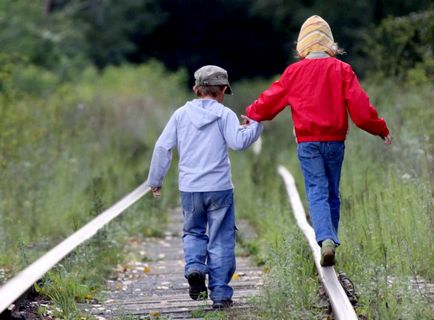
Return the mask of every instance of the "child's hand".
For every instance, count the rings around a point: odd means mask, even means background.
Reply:
[[[152,194],[154,199],[158,199],[160,197],[161,193],[161,187],[151,187]]]
[[[381,137],[384,142],[384,144],[389,145],[392,143],[392,137],[390,133],[385,137]]]
[[[247,116],[243,115],[241,115],[242,120],[243,118],[242,126],[246,127],[247,126],[250,124],[250,120]]]

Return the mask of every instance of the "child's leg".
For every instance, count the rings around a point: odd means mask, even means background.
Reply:
[[[309,204],[310,216],[313,228],[315,232],[317,242],[320,243],[324,240],[329,239],[333,240],[337,244],[339,244],[337,234],[333,225],[329,201],[329,185],[326,173],[324,154],[324,142],[306,142],[298,144],[297,151],[305,181],[305,187]]]
[[[344,151],[345,149],[344,142],[327,142],[325,152],[325,157],[326,173],[328,178],[329,186],[329,200],[332,222],[335,229],[336,234],[338,234],[338,230],[340,215],[340,196],[339,187],[341,174],[341,170],[344,157]]]
[[[208,286],[211,291],[211,299],[214,301],[221,301],[230,300],[233,294],[233,289],[228,285],[235,271],[236,266],[235,257],[235,219],[233,197],[233,190],[226,190],[228,191],[210,192],[206,193],[205,199],[208,209],[209,237],[208,252],[209,284]]]
[[[194,271],[196,271],[204,275],[208,273],[208,268],[206,264],[208,240],[208,236],[206,235],[207,219],[206,211],[203,202],[203,197],[202,193],[196,192],[181,192],[181,199],[183,210],[184,219],[183,234],[183,240],[185,264],[185,278]]]

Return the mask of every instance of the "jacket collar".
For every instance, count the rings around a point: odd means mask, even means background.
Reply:
[[[306,57],[306,59],[313,59],[324,58],[328,58],[331,56],[329,55],[325,52],[310,52]]]

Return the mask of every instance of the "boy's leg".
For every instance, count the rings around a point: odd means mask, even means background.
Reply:
[[[344,142],[327,142],[325,150],[325,159],[326,173],[328,178],[329,184],[329,200],[332,222],[335,229],[336,234],[338,234],[338,229],[340,217],[340,195],[339,188],[341,173],[342,165],[344,157],[344,153],[345,147]]]
[[[181,199],[184,217],[183,236],[183,242],[185,263],[185,277],[187,278],[193,272],[198,272],[203,275],[208,274],[208,268],[206,264],[208,240],[208,237],[206,233],[207,221],[206,211],[202,199],[202,193],[194,192],[181,192]]]
[[[206,193],[206,201],[208,209],[209,236],[208,251],[209,283],[209,288],[211,291],[211,299],[214,301],[229,301],[232,297],[233,293],[233,289],[228,285],[235,271],[236,266],[235,257],[235,218],[233,196],[233,190],[225,190],[227,191],[211,192]]]
[[[320,142],[305,142],[298,144],[297,149],[298,156],[305,181],[305,187],[309,204],[310,216],[313,228],[315,232],[317,242],[320,243],[324,240],[329,239],[333,240],[335,243],[339,243],[335,229],[332,221],[329,202],[329,185],[326,173],[325,162],[323,154],[324,143]]]

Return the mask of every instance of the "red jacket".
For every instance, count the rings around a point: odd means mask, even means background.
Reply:
[[[330,141],[344,141],[348,130],[348,122],[347,111],[355,124],[360,128],[372,134],[384,137],[388,135],[389,131],[383,118],[379,118],[374,106],[370,104],[369,98],[362,88],[351,66],[335,58],[304,59],[288,66],[280,79],[272,84],[268,90],[264,91],[255,102],[246,108],[246,115],[255,121],[271,120],[288,105],[290,104],[297,142]]]

